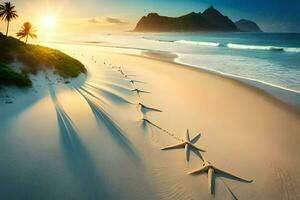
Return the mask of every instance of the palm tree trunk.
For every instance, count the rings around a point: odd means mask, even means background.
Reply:
[[[25,44],[27,44],[28,38],[28,34],[26,37]]]
[[[7,21],[7,25],[6,36],[8,36],[9,25],[9,21]]]

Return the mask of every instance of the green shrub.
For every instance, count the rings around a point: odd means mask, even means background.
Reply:
[[[37,45],[26,44],[12,37],[6,37],[0,33],[0,47],[1,51],[0,56],[0,62],[3,63],[8,64],[13,62],[15,58],[22,63],[27,67],[26,71],[35,74],[40,70],[45,69],[53,69],[55,73],[56,73],[65,78],[76,77],[82,73],[86,73],[86,69],[82,63],[75,59],[57,50]]]
[[[32,82],[31,81],[26,73],[18,73],[13,70],[9,67],[5,65],[0,63],[0,85],[14,85],[20,87],[30,87],[32,86]]]

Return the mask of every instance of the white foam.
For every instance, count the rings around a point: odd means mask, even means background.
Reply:
[[[300,48],[284,48],[284,51],[294,53],[300,53]]]
[[[209,42],[195,41],[181,40],[177,40],[179,41],[175,41],[175,43],[188,44],[195,45],[204,46],[219,47],[220,45],[220,43]]]
[[[300,48],[293,48],[283,47],[271,46],[253,45],[246,45],[240,44],[228,43],[227,46],[229,48],[235,49],[250,50],[257,50],[274,51],[283,51],[293,53],[300,53]]]
[[[197,68],[203,69],[207,71],[208,71],[225,76],[241,79],[252,81],[260,83],[277,88],[287,91],[295,93],[300,94],[300,91],[293,89],[292,89],[275,84],[270,83],[262,80],[257,79],[244,76],[237,75],[220,71],[206,67],[202,65],[187,63],[188,62],[183,62],[182,59],[185,55],[186,54],[175,53],[178,57],[173,61],[179,64],[182,64]]]
[[[252,50],[258,50],[275,51],[283,51],[284,49],[283,47],[269,46],[252,45],[246,45],[240,44],[228,43],[227,46],[229,48],[235,49]]]

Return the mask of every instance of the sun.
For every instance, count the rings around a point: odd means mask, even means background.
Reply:
[[[45,16],[43,19],[43,27],[47,29],[53,29],[55,27],[56,23],[56,18],[52,16]]]

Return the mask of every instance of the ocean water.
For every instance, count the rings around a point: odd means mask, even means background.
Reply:
[[[250,79],[258,81],[298,93],[300,93],[300,34],[257,33],[224,33],[222,34],[177,34],[150,36],[144,38],[156,40],[162,42],[166,41],[184,46],[189,46],[189,50],[185,51],[178,48],[174,51],[179,57],[177,61],[185,64],[202,67],[208,69],[234,76]]]
[[[105,46],[121,48],[124,50],[135,49],[142,51],[152,50],[157,51],[168,52],[177,55],[175,62],[212,71],[218,73],[235,78],[264,90],[270,93],[276,97],[286,102],[300,107],[300,33],[142,33],[120,33],[116,34],[97,34],[83,37],[78,35],[69,38],[70,41],[84,43],[90,45]]]

